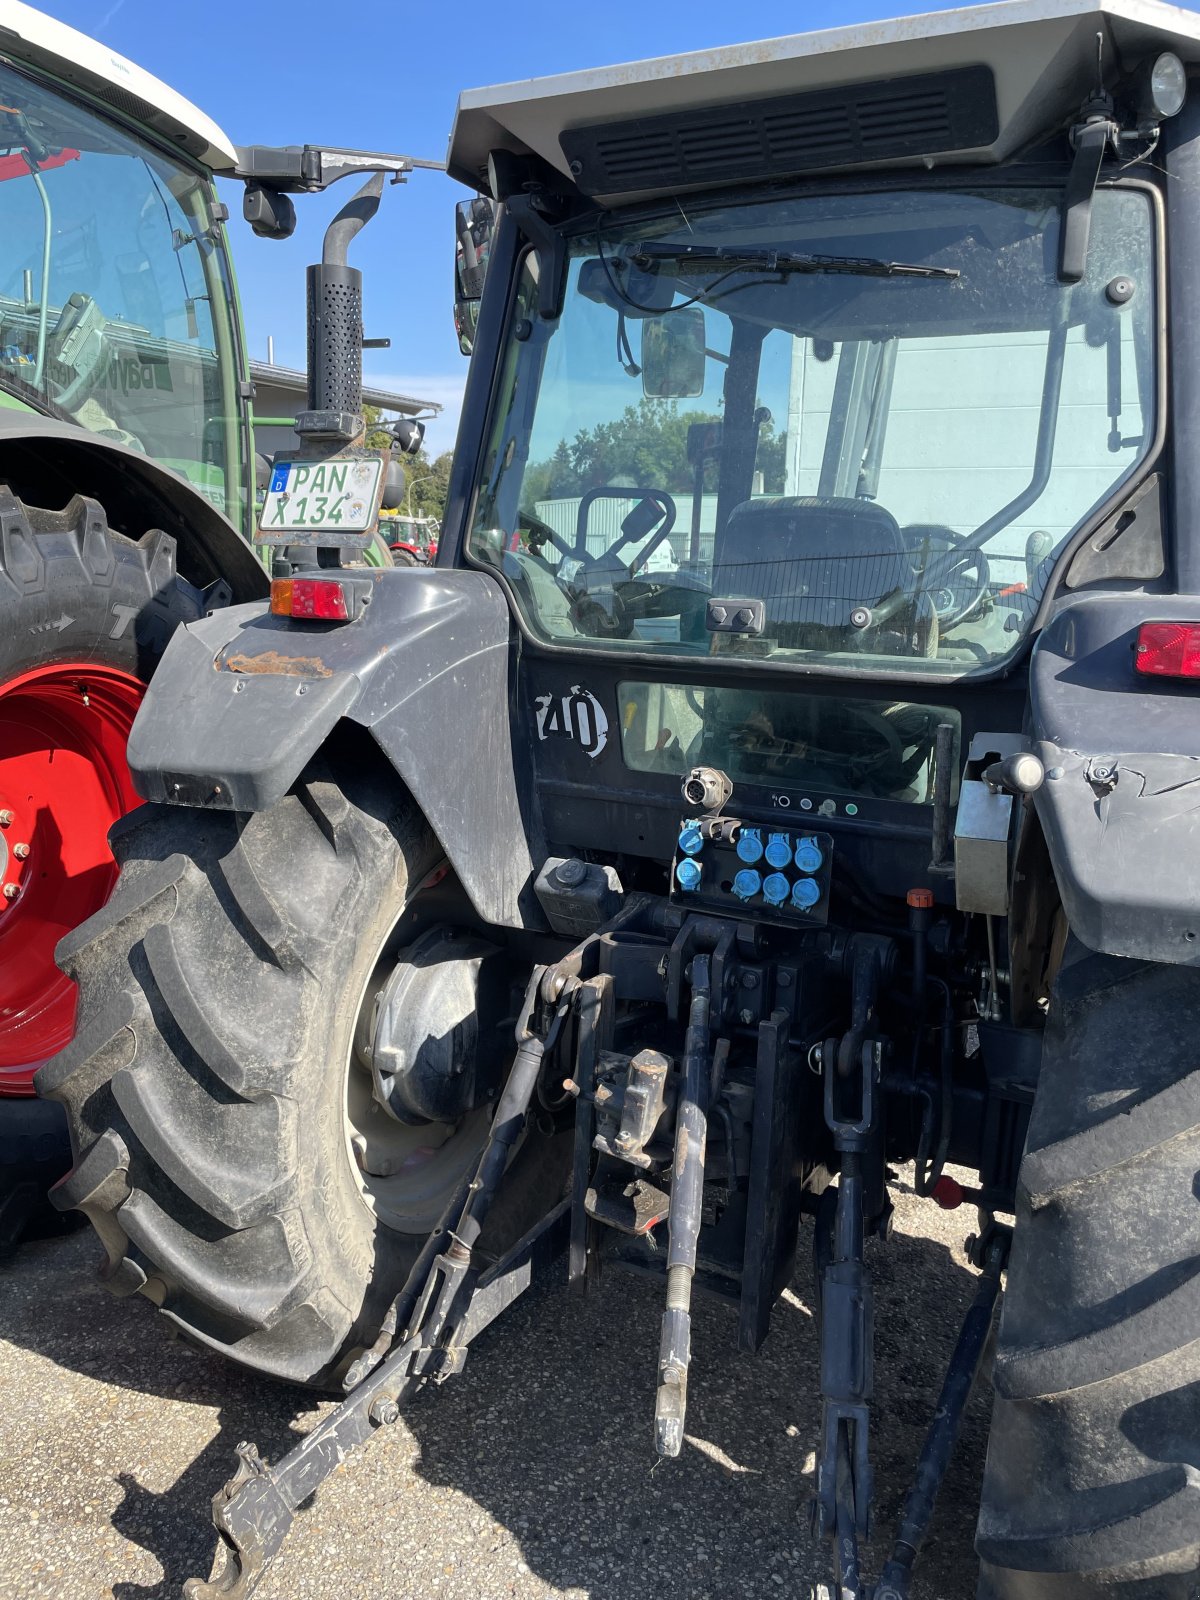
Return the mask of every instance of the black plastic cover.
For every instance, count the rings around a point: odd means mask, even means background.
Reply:
[[[590,195],[629,193],[644,189],[761,179],[868,162],[890,161],[989,146],[998,136],[999,126],[994,78],[990,67],[983,65],[949,71],[849,85],[730,105],[706,107],[565,130],[559,141],[580,189]]]
[[[480,573],[434,569],[381,569],[373,573],[373,600],[356,622],[339,624],[297,623],[248,606],[227,610],[176,632],[152,681],[130,737],[128,753],[135,784],[145,799],[240,811],[262,811],[283,796],[341,717],[367,727],[424,815],[481,917],[499,926],[544,926],[532,889],[533,859],[543,854],[530,805],[532,778],[510,718],[510,613],[498,584]]]
[[[1139,624],[1148,620],[1200,620],[1200,596],[1100,595],[1083,596],[1061,609],[1041,635],[1032,656],[1030,686],[1035,749],[1046,769],[1046,779],[1034,798],[1071,930],[1084,945],[1100,953],[1200,966],[1200,683],[1139,678],[1133,662]]]

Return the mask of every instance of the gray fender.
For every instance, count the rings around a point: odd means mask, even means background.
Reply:
[[[1139,677],[1134,666],[1135,639],[1141,621],[1200,619],[1200,597],[1099,594],[1080,597],[1057,613],[1038,640],[1031,661],[1031,710],[1035,746],[1048,774],[1034,799],[1071,929],[1083,944],[1098,952],[1176,964],[1200,965],[1200,685]]]
[[[510,614],[500,587],[482,573],[435,569],[372,570],[373,596],[363,615],[349,624],[299,623],[265,614],[260,605],[231,608],[175,632],[132,729],[127,754],[137,787],[147,800],[246,812],[265,809],[280,800],[341,718],[367,727],[419,805],[480,916],[496,926],[541,925],[531,904],[530,786],[514,730],[510,681]]]
[[[53,508],[63,507],[76,492],[96,499],[104,508],[110,527],[136,540],[151,528],[159,528],[175,539],[177,568],[184,577],[202,589],[220,577],[229,583],[235,601],[249,601],[267,594],[270,582],[248,543],[216,507],[183,477],[144,454],[71,424],[27,412],[0,409],[0,478],[26,503]]]

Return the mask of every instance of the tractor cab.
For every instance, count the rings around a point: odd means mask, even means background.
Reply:
[[[218,128],[174,95],[169,109],[192,126],[188,136],[150,122],[118,121],[33,59],[54,42],[56,24],[20,7],[30,37],[18,55],[0,56],[0,227],[5,241],[0,279],[0,402],[58,417],[152,457],[183,475],[246,535],[251,530],[252,486],[247,468],[249,412],[238,306],[223,224],[227,211],[215,195],[213,172],[233,173],[238,157]],[[99,70],[88,58],[73,72],[96,94]],[[100,49],[84,40],[84,56]]]

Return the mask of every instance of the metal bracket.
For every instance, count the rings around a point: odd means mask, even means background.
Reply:
[[[369,1439],[379,1426],[397,1421],[400,1407],[429,1377],[438,1383],[463,1367],[467,1345],[539,1277],[566,1247],[570,1204],[563,1201],[480,1278],[448,1347],[426,1347],[418,1333],[394,1348],[367,1379],[330,1413],[274,1468],[267,1466],[252,1443],[237,1446],[237,1471],[213,1499],[213,1519],[225,1558],[221,1569],[212,1580],[190,1579],[184,1586],[185,1600],[248,1600],[287,1534],[299,1505],[313,1494],[352,1450]]]

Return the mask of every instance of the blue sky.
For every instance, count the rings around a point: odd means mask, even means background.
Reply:
[[[557,0],[526,0],[514,8],[468,0],[441,4],[338,6],[315,0],[209,0],[199,9],[169,0],[36,0],[41,8],[137,61],[195,102],[239,144],[321,142],[443,159],[459,89],[902,14],[907,10],[946,9],[926,0],[817,0],[809,5],[762,0],[750,11],[716,0],[693,0],[686,6],[568,6]],[[365,353],[367,378],[446,405],[444,420],[429,431],[433,451],[451,447],[466,364],[457,349],[451,319],[453,204],[465,192],[442,174],[417,172],[405,187],[387,188],[381,212],[357,243],[351,260],[363,269],[367,335],[391,337],[391,350]],[[319,256],[322,228],[351,189],[348,180],[324,196],[298,197],[299,226],[291,241],[257,241],[240,220],[240,185],[230,185],[231,234],[253,356],[265,359],[268,334],[280,364],[304,366],[304,267]],[[336,17],[361,18],[362,30],[340,39],[327,31]],[[185,36],[184,17],[199,23]]]

